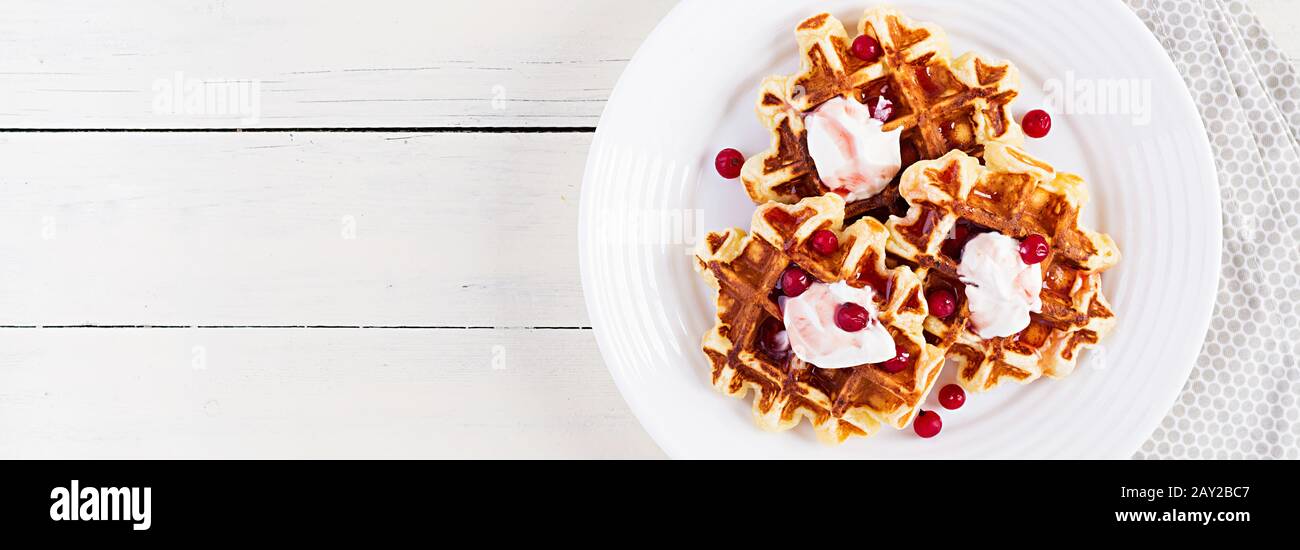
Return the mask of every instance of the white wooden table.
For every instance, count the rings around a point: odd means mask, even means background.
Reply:
[[[586,318],[576,260],[576,206],[590,133],[623,66],[673,1],[565,0],[561,2],[374,0],[360,8],[303,0],[138,0],[114,5],[13,0],[0,5],[0,325],[0,458],[265,457],[662,457],[631,415],[603,366]],[[1300,58],[1300,1],[1251,0],[1293,58]]]

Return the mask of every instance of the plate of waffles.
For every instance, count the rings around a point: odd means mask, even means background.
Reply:
[[[1163,48],[1128,8],[1118,1],[823,1],[682,2],[653,31],[626,69],[606,106],[589,154],[581,197],[579,243],[584,293],[596,338],[614,380],[644,427],[668,455],[679,458],[1124,458],[1132,455],[1158,425],[1185,384],[1209,325],[1218,281],[1222,229],[1217,179],[1208,140],[1192,99]]]

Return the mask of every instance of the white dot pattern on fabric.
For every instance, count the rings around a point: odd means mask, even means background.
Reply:
[[[1300,272],[1300,180],[1300,91],[1295,70],[1243,0],[1125,0],[1163,44],[1182,74],[1205,121],[1216,159],[1223,206],[1224,258],[1215,312],[1204,348],[1181,396],[1165,420],[1135,456],[1139,458],[1300,459],[1300,364],[1300,292],[1297,279]]]

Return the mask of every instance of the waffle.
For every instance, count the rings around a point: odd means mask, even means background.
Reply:
[[[1100,273],[1118,263],[1120,254],[1111,237],[1079,227],[1079,211],[1088,199],[1084,183],[1077,175],[1060,173],[1016,147],[990,143],[985,152],[985,166],[961,151],[954,151],[937,160],[918,162],[904,174],[899,191],[911,207],[905,218],[893,217],[886,224],[891,235],[886,248],[895,262],[915,268],[926,289],[947,288],[956,291],[958,310],[946,320],[929,315],[924,324],[927,340],[945,351],[957,370],[958,381],[969,391],[986,391],[1010,379],[1024,384],[1045,375],[1059,379],[1073,371],[1081,349],[1093,347],[1115,325],[1115,316],[1100,289]],[[1016,336],[982,339],[970,328],[969,310],[956,275],[960,251],[944,250],[944,243],[959,222],[977,231],[990,229],[1018,239],[1034,233],[1047,237],[1052,252],[1041,265],[1043,276],[1041,313],[1030,313],[1030,325]]]
[[[713,387],[726,394],[742,398],[754,390],[753,412],[760,427],[772,431],[788,430],[807,416],[821,440],[837,444],[852,436],[870,436],[883,425],[905,428],[931,388],[943,362],[942,351],[925,343],[922,324],[928,312],[918,277],[907,267],[886,268],[887,229],[875,219],[863,219],[844,229],[845,202],[838,194],[804,199],[794,206],[771,203],[759,207],[753,218],[751,235],[738,228],[710,234],[701,242],[696,253],[696,268],[717,291],[717,324],[704,336],[703,349],[711,363]],[[859,289],[870,285],[876,292],[879,317],[899,347],[911,354],[911,366],[893,374],[871,365],[840,369],[820,369],[797,358],[792,352],[772,353],[758,342],[764,330],[783,330],[776,286],[781,273],[795,263],[816,279],[827,283],[843,280]],[[809,237],[819,228],[836,232],[841,246],[835,254],[824,257],[810,248]]]
[[[878,39],[884,54],[870,65],[850,54],[851,42],[842,23],[826,13],[802,21],[796,32],[802,60],[802,70],[794,75],[768,77],[762,84],[756,111],[761,121],[772,133],[771,149],[746,160],[741,177],[752,200],[759,205],[769,201],[791,203],[805,197],[820,196],[831,191],[818,176],[807,146],[803,116],[833,97],[842,96],[867,104],[882,96],[894,103],[893,115],[884,126],[884,132],[902,128],[900,149],[904,171],[914,161],[935,158],[955,149],[980,157],[987,143],[1000,142],[1019,145],[1023,140],[1022,132],[1010,114],[1009,105],[1018,94],[1019,72],[1010,62],[993,63],[970,52],[951,62],[946,35],[938,26],[914,22],[888,7],[867,10],[858,31]],[[883,219],[898,203],[897,179],[876,197],[855,201],[846,207],[849,220],[868,213]]]

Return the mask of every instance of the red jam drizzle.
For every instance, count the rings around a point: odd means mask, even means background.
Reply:
[[[936,210],[927,206],[923,206],[918,221],[910,225],[903,225],[899,227],[899,231],[905,236],[910,243],[920,248],[925,246],[928,238],[940,217],[940,213]]]
[[[873,251],[868,253],[862,265],[862,267],[856,275],[857,281],[864,283],[872,288],[875,293],[877,301],[887,304],[891,297],[893,289],[893,280],[890,276],[876,272],[876,267],[878,259],[876,253]]]
[[[773,208],[764,214],[764,219],[776,228],[790,230],[794,229],[798,224],[797,218],[780,208]]]

